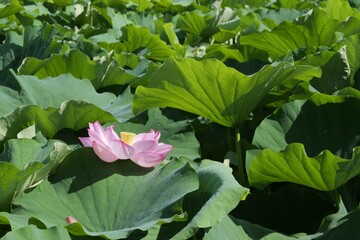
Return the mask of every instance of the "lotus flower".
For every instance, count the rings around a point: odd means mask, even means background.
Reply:
[[[77,222],[77,220],[73,217],[72,216],[68,216],[67,218],[66,216],[66,220],[67,224],[72,224]]]
[[[152,167],[160,163],[165,159],[166,155],[173,147],[170,145],[158,142],[160,137],[160,131],[156,132],[152,130],[148,133],[135,134],[130,132],[121,132],[119,137],[113,129],[113,124],[105,129],[97,122],[94,123],[89,123],[89,130],[88,128],[89,137],[81,137],[79,138],[85,147],[92,147],[99,158],[106,162],[113,162],[119,159],[130,159],[137,164],[143,167]]]

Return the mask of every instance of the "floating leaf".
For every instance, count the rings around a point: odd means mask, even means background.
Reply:
[[[14,204],[22,206],[14,210],[14,213],[34,217],[40,220],[48,227],[66,225],[65,218],[72,215],[79,222],[69,226],[69,231],[76,235],[106,236],[111,239],[126,238],[133,231],[137,229],[144,231],[159,223],[180,220],[184,217],[181,210],[181,200],[184,195],[198,189],[198,178],[195,172],[186,161],[174,159],[164,166],[158,166],[154,169],[145,169],[138,166],[129,161],[118,161],[110,164],[103,162],[94,155],[92,149],[81,148],[68,155],[51,178],[42,182],[36,189],[17,198]]]

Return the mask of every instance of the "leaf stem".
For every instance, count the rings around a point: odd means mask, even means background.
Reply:
[[[236,143],[235,141],[237,160],[238,158],[238,164],[239,182],[242,186],[247,187],[248,185],[248,183],[245,168],[245,162],[244,162],[242,154],[241,139],[240,129],[238,128],[235,129],[236,139],[235,137]]]

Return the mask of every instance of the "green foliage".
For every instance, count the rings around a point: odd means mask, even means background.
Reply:
[[[148,239],[353,239],[358,235],[360,176],[359,172],[360,70],[360,0],[330,0],[258,0],[254,1],[168,0],[74,0],[25,1],[13,0],[0,3],[0,239]],[[113,125],[117,135],[121,132],[143,133],[153,130],[162,132],[159,141],[174,146],[162,164],[150,169],[141,168],[128,160],[120,160],[113,163],[102,162],[90,149],[81,146],[78,138],[86,136],[86,128],[96,120],[105,127]],[[69,215],[79,221],[70,225],[65,221]]]
[[[136,229],[146,230],[158,223],[183,219],[180,199],[187,193],[193,191],[198,188],[198,178],[195,172],[185,161],[175,160],[162,167],[158,167],[152,171],[141,168],[129,161],[121,161],[111,164],[103,163],[96,157],[91,149],[79,149],[66,157],[53,176],[44,182],[31,192],[18,197],[14,204],[22,206],[14,213],[39,218],[47,227],[68,225],[65,220],[68,215],[77,219],[78,223],[69,227],[69,231],[75,235],[79,235],[106,236],[111,239],[125,238]],[[146,200],[141,196],[147,195]]]
[[[190,59],[177,60],[170,58],[153,74],[149,84],[145,87],[139,86],[136,91],[133,104],[133,108],[135,113],[154,107],[173,107],[200,115],[225,126],[234,127],[246,120],[251,112],[260,104],[263,99],[271,90],[275,86],[290,80],[297,79],[308,80],[319,74],[318,69],[305,66],[294,67],[291,62],[282,62],[265,67],[254,75],[247,76],[233,69],[227,67],[219,61],[211,60],[197,61]]]
[[[285,181],[304,185],[316,189],[324,191],[331,191],[336,189],[360,173],[359,162],[359,148],[355,148],[351,160],[343,159],[334,155],[330,152],[326,150],[319,155],[312,158],[307,156],[303,145],[294,143],[289,145],[282,151],[277,153],[267,149],[262,151],[254,157],[250,164],[248,173],[250,184],[258,188],[262,188],[273,182],[281,182]]]

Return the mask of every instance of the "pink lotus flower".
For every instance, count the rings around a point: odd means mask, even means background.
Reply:
[[[89,137],[81,137],[79,138],[85,147],[92,147],[99,158],[106,162],[113,162],[119,159],[130,159],[137,164],[143,167],[152,167],[160,163],[165,159],[166,155],[173,147],[170,145],[158,142],[160,137],[160,131],[156,132],[152,130],[148,133],[135,134],[128,132],[121,132],[120,134],[121,138],[117,135],[113,129],[113,124],[105,129],[97,122],[94,123],[89,123],[89,130],[88,128]]]

